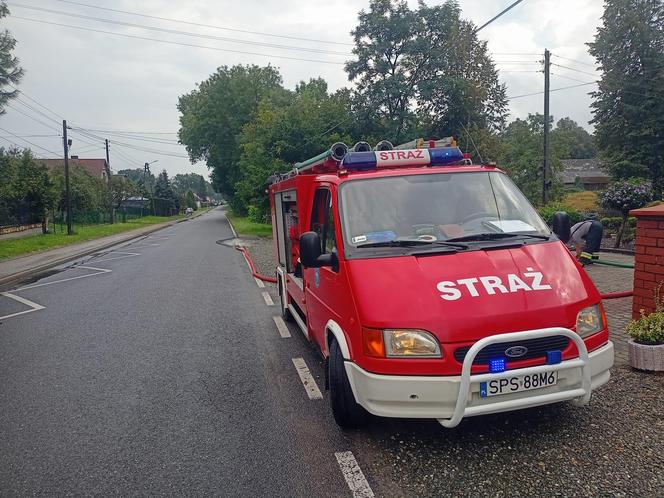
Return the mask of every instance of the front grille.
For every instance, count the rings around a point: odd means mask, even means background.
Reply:
[[[570,338],[563,336],[551,336],[547,337],[504,343],[491,344],[482,349],[475,358],[473,364],[478,365],[483,365],[488,364],[490,358],[504,357],[508,361],[517,361],[545,357],[547,351],[558,350],[563,350],[568,346]],[[515,346],[522,346],[528,349],[527,353],[517,358],[510,358],[505,353],[506,350]],[[457,349],[454,353],[454,356],[457,361],[462,363],[471,346],[465,346]]]

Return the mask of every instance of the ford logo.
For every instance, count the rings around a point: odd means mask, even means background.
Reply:
[[[505,355],[511,358],[516,358],[524,356],[528,351],[528,348],[524,346],[514,346],[510,347],[505,350]]]

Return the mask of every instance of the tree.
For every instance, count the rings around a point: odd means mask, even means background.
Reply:
[[[559,120],[555,128],[551,133],[551,139],[553,144],[561,149],[563,159],[587,159],[596,157],[597,152],[593,136],[571,119],[567,117]]]
[[[4,114],[6,105],[9,100],[16,97],[19,93],[15,88],[7,89],[8,85],[10,87],[19,83],[24,73],[23,69],[20,67],[18,58],[13,55],[13,51],[16,45],[16,41],[12,36],[9,31],[5,29],[4,31],[0,32],[0,114]],[[0,20],[10,14],[4,1],[0,1]]]
[[[56,194],[46,166],[36,161],[29,150],[22,152],[15,150],[7,151],[0,149],[0,192],[0,224],[16,224],[41,222],[43,233],[47,233],[47,212],[54,206],[56,199]]]
[[[91,175],[89,171],[82,166],[73,164],[69,166],[70,178],[70,196],[73,216],[81,222],[98,221],[100,211],[107,203],[108,187],[104,181]],[[64,165],[61,164],[52,169],[50,173],[57,195],[56,209],[63,214],[66,210],[66,196],[64,172]]]
[[[190,173],[188,174],[178,174],[173,177],[171,181],[171,185],[176,194],[182,197],[186,195],[189,190],[196,193],[199,197],[204,198],[208,196],[208,190],[209,184],[202,175],[194,173]]]
[[[151,172],[146,173],[144,168],[137,168],[135,169],[126,169],[118,171],[117,175],[125,177],[137,187],[146,193],[153,190],[156,180],[154,176]]]
[[[120,209],[127,200],[136,194],[136,186],[126,177],[118,174],[111,177],[111,200],[113,209],[116,210]]]
[[[171,215],[175,212],[179,211],[179,200],[172,188],[166,170],[162,170],[156,181],[153,200],[156,214],[160,216],[166,216]]]
[[[500,167],[505,170],[529,199],[536,204],[540,204],[542,199],[543,136],[544,128],[544,117],[540,114],[530,114],[527,120],[517,119],[509,125],[503,135],[503,153],[499,160]],[[551,199],[556,199],[562,192],[561,178],[562,164],[560,157],[564,154],[559,145],[553,143],[550,152],[550,176],[552,183],[550,190]]]
[[[240,175],[239,162],[242,151],[237,139],[244,125],[252,120],[260,103],[265,100],[277,100],[285,97],[288,93],[281,87],[282,79],[277,69],[271,66],[264,67],[236,65],[232,67],[222,66],[205,81],[199,84],[197,89],[180,97],[177,108],[181,112],[179,138],[181,143],[185,145],[191,161],[205,160],[212,172],[211,176],[215,189],[232,200],[235,190],[234,185]]]
[[[243,145],[243,152],[240,161],[240,179],[235,185],[235,203],[234,208],[246,213],[250,205],[257,207],[260,214],[266,214],[268,207],[268,201],[265,192],[265,182],[268,177],[276,172],[289,171],[294,163],[312,157],[329,148],[335,141],[353,142],[347,132],[349,117],[349,105],[347,92],[337,92],[329,96],[326,83],[320,79],[313,79],[308,82],[299,83],[288,105],[279,105],[269,101],[263,102],[259,107],[254,120],[245,126],[239,140]],[[320,132],[331,129],[330,123],[338,125],[326,134]]]
[[[497,71],[488,53],[486,42],[478,41],[473,23],[460,19],[461,9],[456,1],[446,1],[443,5],[430,7],[420,1],[416,10],[411,10],[405,0],[371,0],[368,11],[360,11],[358,27],[352,32],[355,42],[354,53],[358,60],[346,63],[349,79],[356,82],[358,89],[358,101],[363,101],[366,109],[372,109],[376,120],[383,124],[385,135],[398,142],[412,138],[421,131],[430,136],[457,136],[469,125],[499,131],[504,127],[507,114],[507,103],[504,85],[500,84]]]
[[[619,231],[616,238],[615,247],[619,248],[626,227],[630,210],[642,207],[652,200],[653,196],[652,183],[639,179],[631,179],[626,181],[619,181],[612,184],[601,196],[601,202],[604,207],[609,209],[613,209],[621,213],[623,220]]]
[[[594,42],[588,44],[590,53],[596,58],[603,73],[597,91],[592,93],[594,100],[592,104],[597,143],[603,157],[615,178],[646,177],[652,181],[655,194],[660,199],[664,188],[664,66],[664,3],[660,0],[605,0],[605,8],[601,25],[597,31]]]

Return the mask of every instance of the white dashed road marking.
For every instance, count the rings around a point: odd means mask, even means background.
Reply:
[[[274,316],[273,319],[276,325],[280,335],[283,338],[290,338],[291,336],[287,326],[286,325],[283,319],[279,316]]]
[[[40,305],[22,297],[13,294],[8,292],[0,293],[1,295],[14,300],[23,304],[30,307],[30,309],[15,313],[3,316],[0,316],[0,320],[6,319],[40,310],[45,308],[44,306]]]
[[[269,293],[265,291],[264,291],[261,293],[266,305],[269,306],[274,306],[274,303]]]
[[[310,399],[321,399],[323,398],[322,394],[308,368],[303,358],[293,358],[292,361],[295,367],[307,393]]]
[[[256,283],[259,288],[265,288],[265,285],[263,281],[257,278],[254,278]]]
[[[335,455],[341,470],[354,498],[372,498],[375,496],[361,469],[358,464],[352,452],[349,451],[345,452],[337,452]]]

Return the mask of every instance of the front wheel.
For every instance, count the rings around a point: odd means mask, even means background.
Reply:
[[[366,421],[368,414],[364,408],[356,402],[344,367],[344,360],[339,346],[336,340],[332,340],[329,350],[328,371],[331,406],[334,418],[337,424],[344,428],[355,428],[363,425]]]

